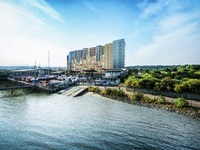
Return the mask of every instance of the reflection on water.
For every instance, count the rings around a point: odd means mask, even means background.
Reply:
[[[14,97],[5,97],[5,93],[0,92],[0,149],[146,149],[198,149],[200,146],[200,122],[184,116],[164,111],[131,105],[120,102],[99,97],[96,96],[86,95],[74,98],[55,94],[51,95],[37,94],[31,94]]]

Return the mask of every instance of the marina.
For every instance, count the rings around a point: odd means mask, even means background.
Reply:
[[[200,150],[200,50],[200,27],[200,0],[56,0],[0,0],[0,37],[1,41],[0,50],[0,150],[136,150]]]
[[[58,92],[67,95],[72,96],[76,96],[83,92],[87,90],[88,85],[94,86],[92,85],[103,86],[117,86],[120,82],[120,78],[116,76],[120,76],[120,71],[124,72],[121,70],[113,70],[113,71],[112,74],[109,71],[104,73],[106,74],[100,76],[94,72],[90,72],[90,74],[87,73],[87,69],[84,74],[79,74],[71,72],[72,74],[67,73],[63,70],[59,71],[53,70],[49,68],[39,68],[37,69],[28,69],[10,70],[10,72],[8,75],[7,80],[12,83],[15,84],[10,87],[4,87],[0,89],[1,90],[8,90],[21,89],[25,88],[29,89],[33,88],[38,90],[49,94]],[[76,86],[80,86],[77,89]],[[116,74],[113,73],[114,72],[116,72]]]
[[[89,88],[86,86],[77,86],[66,84],[62,86],[58,87],[54,86],[55,87],[49,86],[52,84],[47,85],[46,82],[46,80],[42,80],[45,82],[41,83],[40,81],[35,83],[29,83],[22,81],[15,80],[10,78],[7,79],[12,82],[15,82],[20,85],[19,86],[15,86],[9,87],[0,88],[0,91],[10,90],[19,89],[26,89],[35,88],[35,89],[51,94],[49,93],[54,93],[58,92],[58,94],[66,95],[67,96],[71,96],[75,97],[86,91]]]

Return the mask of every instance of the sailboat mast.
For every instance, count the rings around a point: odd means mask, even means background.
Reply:
[[[50,75],[50,51],[48,49],[48,75]]]

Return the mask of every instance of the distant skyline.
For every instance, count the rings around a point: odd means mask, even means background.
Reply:
[[[20,65],[24,66],[28,65],[31,66],[35,65],[35,59],[37,66],[48,66],[48,49],[50,52],[50,64],[52,67],[59,66],[66,66],[66,57],[69,51],[92,47],[98,45],[102,45],[109,43],[115,40],[124,38],[126,43],[125,54],[125,66],[148,65],[165,65],[200,64],[200,0],[0,0],[0,66],[16,66]]]

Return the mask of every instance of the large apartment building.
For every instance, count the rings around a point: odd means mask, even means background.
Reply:
[[[115,40],[111,43],[106,44],[103,46],[99,45],[95,47],[85,48],[81,49],[83,50],[78,50],[70,51],[68,56],[67,54],[67,69],[73,71],[78,71],[82,72],[85,70],[94,70],[100,73],[107,69],[123,68],[124,67],[125,55],[125,43],[124,39],[118,39],[120,40]]]

